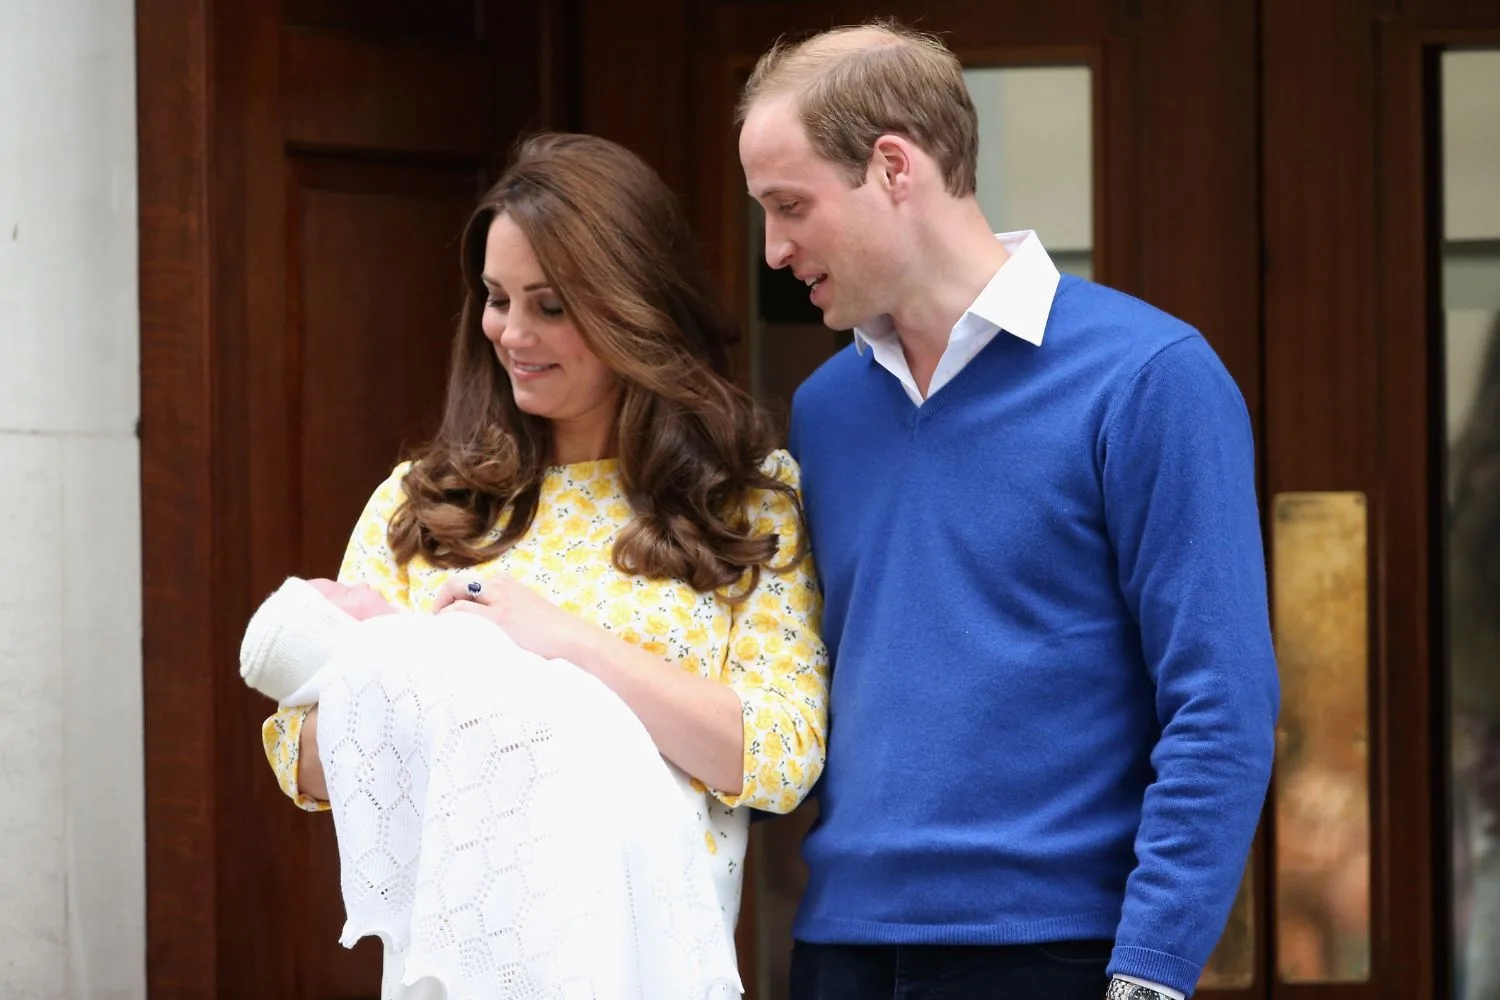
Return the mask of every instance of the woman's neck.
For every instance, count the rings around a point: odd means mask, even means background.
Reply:
[[[613,421],[582,420],[578,421],[553,421],[551,429],[551,465],[568,465],[614,457],[617,450],[613,432]]]

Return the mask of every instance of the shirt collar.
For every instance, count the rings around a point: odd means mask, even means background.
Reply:
[[[1041,346],[1047,321],[1061,276],[1035,232],[1031,230],[995,234],[1011,256],[995,273],[955,327],[955,334],[974,324],[972,317],[1036,346]],[[890,315],[881,315],[852,331],[856,350],[862,353],[867,346],[896,336]]]

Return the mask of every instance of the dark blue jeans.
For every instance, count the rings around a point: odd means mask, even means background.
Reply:
[[[1109,982],[1105,972],[1113,942],[1100,940],[1010,946],[854,946],[795,943],[790,964],[790,1000],[1103,1000]]]

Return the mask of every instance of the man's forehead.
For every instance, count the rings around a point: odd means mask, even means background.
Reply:
[[[763,114],[757,109],[747,118],[740,142],[741,159],[754,197],[766,197],[805,180],[817,160],[800,121],[789,107],[767,108]]]
[[[806,137],[795,100],[790,94],[779,94],[764,97],[756,101],[748,111],[741,132],[742,143],[747,139],[755,145],[781,143]]]

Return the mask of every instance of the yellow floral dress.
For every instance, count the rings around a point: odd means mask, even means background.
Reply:
[[[706,848],[715,858],[715,879],[731,925],[737,912],[748,828],[748,807],[779,813],[791,812],[813,786],[823,768],[827,723],[828,656],[819,635],[820,599],[810,558],[783,574],[765,571],[749,599],[734,608],[683,583],[621,573],[612,563],[612,542],[633,515],[623,494],[616,460],[606,459],[549,468],[543,480],[537,514],[530,530],[509,550],[471,572],[504,572],[529,585],[552,602],[689,671],[727,683],[741,699],[744,727],[744,780],[739,795],[726,795],[693,782],[704,795],[699,814]],[[367,583],[395,606],[419,612],[429,611],[441,586],[454,571],[432,566],[420,556],[404,566],[397,563],[386,542],[387,524],[403,498],[402,481],[409,465],[403,463],[375,490],[353,532],[338,578],[345,584]],[[307,707],[282,709],[262,725],[265,752],[283,790],[303,809],[322,810],[329,806],[299,792],[297,752]],[[755,498],[750,513],[756,531],[779,535],[778,566],[788,562],[802,535],[793,507],[784,495],[768,492]],[[765,469],[779,480],[797,487],[799,475],[795,461],[783,450],[768,456]]]

